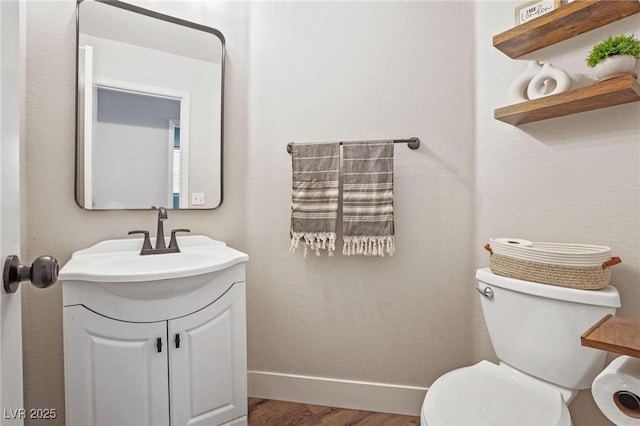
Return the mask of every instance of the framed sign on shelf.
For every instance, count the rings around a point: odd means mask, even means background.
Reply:
[[[515,10],[515,24],[519,25],[541,16],[558,8],[561,6],[561,0],[534,0],[517,7]]]

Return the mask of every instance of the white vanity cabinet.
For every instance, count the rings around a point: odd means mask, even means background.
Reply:
[[[224,268],[190,276],[138,281],[131,274],[123,278],[130,281],[93,282],[77,270],[84,268],[82,255],[74,257],[60,272],[63,283],[66,416],[68,425],[96,426],[111,425],[147,425],[151,426],[172,425],[247,425],[246,318],[245,255],[222,245],[218,250],[230,251],[236,261],[228,262]],[[135,260],[164,263],[188,251],[188,236],[182,253],[155,255],[164,258]]]
[[[174,391],[170,392],[172,425],[204,425],[221,424],[247,415],[247,391],[246,386],[247,374],[246,359],[245,294],[244,283],[233,287],[215,303],[200,311],[185,317],[169,321],[168,328],[171,347],[169,354],[169,380]],[[236,386],[240,378],[244,386]]]
[[[166,340],[166,322],[134,323],[115,320],[97,314],[82,306],[64,307],[66,414],[68,425],[170,425],[168,399],[169,392],[167,351],[156,353],[156,339]]]

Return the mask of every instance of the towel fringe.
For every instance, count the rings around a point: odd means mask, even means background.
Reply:
[[[385,257],[385,253],[391,256],[395,253],[395,240],[394,236],[343,236],[344,243],[343,246],[343,255],[349,256],[352,255],[377,256]]]
[[[307,257],[308,250],[314,250],[316,255],[320,257],[321,253],[320,250],[327,250],[329,256],[333,256],[335,251],[336,233],[332,232],[318,232],[314,233],[304,232],[292,232],[290,251],[294,253],[299,246],[301,239],[304,245],[304,250],[303,257]]]

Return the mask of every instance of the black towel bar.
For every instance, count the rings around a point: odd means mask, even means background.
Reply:
[[[404,139],[394,139],[393,142],[396,143],[407,143],[409,148],[415,150],[419,148],[420,146],[420,139],[417,137],[410,137],[412,138]],[[291,154],[292,144],[291,142],[287,144],[287,151],[290,155]],[[343,145],[350,142],[341,142],[338,144]]]

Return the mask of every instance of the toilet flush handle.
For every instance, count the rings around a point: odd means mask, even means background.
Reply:
[[[476,290],[482,295],[487,298],[492,299],[494,295],[493,291],[490,287],[486,287],[482,290],[478,287],[476,287]]]

